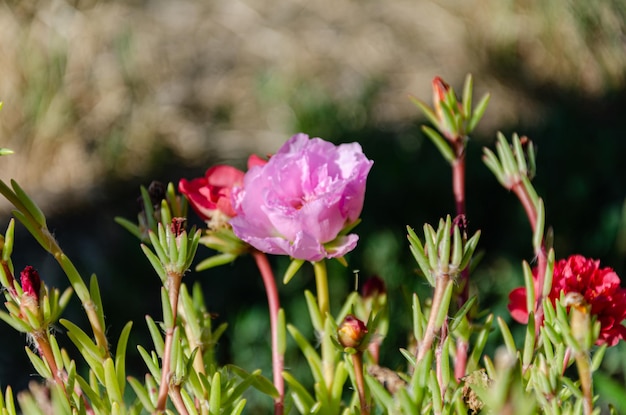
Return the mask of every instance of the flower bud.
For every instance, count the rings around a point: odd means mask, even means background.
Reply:
[[[361,294],[364,299],[373,298],[386,293],[386,287],[384,282],[379,276],[375,275],[366,281],[361,290]]]
[[[364,338],[368,332],[366,325],[360,320],[353,315],[349,314],[344,319],[340,326],[339,326],[337,334],[339,343],[344,347],[349,348],[359,349],[362,344]]]
[[[173,234],[177,237],[181,235],[185,230],[186,224],[186,218],[172,218],[171,226],[171,230]]]
[[[443,115],[441,107],[441,102],[445,101],[448,92],[450,87],[443,79],[437,76],[433,79],[432,83],[433,91],[433,103],[436,115],[439,120],[443,120]]]
[[[39,275],[37,271],[31,266],[26,266],[20,275],[21,286],[24,294],[29,296],[33,298],[38,302],[41,285],[41,280]]]

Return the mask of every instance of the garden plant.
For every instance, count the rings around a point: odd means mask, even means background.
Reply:
[[[389,303],[402,293],[387,292],[384,275],[355,281],[355,289],[339,304],[331,304],[329,261],[356,269],[347,254],[359,247],[358,224],[366,195],[367,174],[376,166],[375,157],[364,154],[359,142],[336,144],[298,132],[275,153],[265,157],[250,155],[246,172],[229,165],[211,166],[203,177],[141,187],[141,208],[136,221],[120,218],[116,222],[136,236],[145,256],[160,279],[162,315],[146,316],[145,322],[128,322],[116,339],[108,331],[97,277],[84,278],[50,231],[44,214],[18,182],[0,183],[0,193],[15,207],[1,240],[0,277],[6,303],[0,319],[27,337],[24,349],[39,378],[15,395],[10,385],[0,395],[0,414],[238,414],[247,412],[247,393],[253,388],[273,402],[273,414],[595,414],[615,408],[600,408],[592,374],[600,369],[605,352],[626,337],[626,290],[611,267],[581,253],[563,258],[553,247],[543,202],[532,183],[536,168],[534,143],[526,136],[496,134],[494,149],[484,148],[482,160],[502,186],[516,197],[529,222],[533,258],[519,260],[525,284],[509,293],[509,316],[524,327],[523,336],[514,336],[505,316],[492,314],[473,285],[472,272],[480,265],[480,230],[472,230],[466,209],[466,162],[470,135],[488,108],[489,94],[473,103],[473,77],[467,77],[460,96],[438,76],[433,81],[433,106],[413,97],[413,102],[431,123],[422,129],[451,167],[454,212],[443,212],[437,223],[406,227],[407,247],[414,259],[414,278],[430,288],[428,296],[409,293],[411,308],[404,317],[411,325],[404,348],[388,351],[402,355],[402,366],[389,368],[379,360],[388,333],[398,328],[390,318]],[[257,353],[272,360],[272,373],[219,361],[214,352],[227,324],[215,325],[199,284],[186,285],[185,275],[245,260],[247,256],[254,261],[267,296],[271,351]],[[68,288],[51,287],[32,265],[12,262],[17,222],[58,262],[69,282]],[[301,276],[303,266],[313,269],[316,290],[300,293],[309,317],[289,315],[281,306],[281,286]],[[147,323],[152,342],[137,346],[146,368],[144,377],[127,376],[126,357],[132,326]],[[63,311],[75,294],[90,324],[84,328],[63,317]],[[306,361],[311,374],[301,379],[285,356],[288,344],[294,344]],[[285,272],[277,276],[267,255],[287,256],[290,262]],[[59,346],[61,336],[69,338],[75,350]],[[199,217],[202,227],[189,226],[188,215]],[[1,155],[10,156],[11,150],[1,148]],[[311,325],[313,336],[305,335]]]

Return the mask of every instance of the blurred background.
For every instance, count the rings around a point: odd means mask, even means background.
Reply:
[[[216,162],[243,167],[249,153],[271,154],[292,134],[300,131],[339,143],[357,140],[375,163],[369,179],[358,248],[349,257],[350,269],[332,266],[331,283],[335,307],[354,286],[353,270],[359,269],[360,281],[377,274],[387,281],[394,322],[381,360],[394,369],[403,366],[397,348],[405,345],[410,321],[407,294],[425,289],[407,249],[405,225],[420,228],[453,211],[449,167],[419,129],[425,121],[407,97],[411,95],[430,103],[432,78],[439,75],[460,92],[467,72],[474,75],[476,100],[489,91],[491,102],[468,147],[467,196],[470,231],[482,230],[481,246],[486,254],[472,278],[483,308],[507,318],[506,297],[511,289],[522,284],[520,261],[532,261],[531,236],[524,214],[514,197],[501,188],[480,160],[483,146],[493,146],[496,132],[527,134],[537,145],[538,174],[535,183],[547,206],[547,221],[554,229],[557,258],[577,253],[600,259],[626,279],[626,142],[623,119],[626,108],[626,4],[622,1],[395,0],[283,1],[259,0],[167,1],[28,0],[0,2],[0,145],[16,152],[0,159],[0,180],[15,179],[41,205],[61,245],[86,278],[92,273],[99,275],[110,338],[115,340],[127,320],[135,320],[131,342],[142,342],[147,333],[143,319],[146,313],[160,319],[159,282],[133,237],[112,221],[115,215],[135,219],[140,185],[197,177]],[[221,362],[231,361],[249,370],[260,367],[271,377],[265,296],[250,258],[242,258],[233,265],[187,276],[187,283],[201,282],[210,310],[230,326],[218,349]],[[0,384],[23,388],[32,377],[23,348],[25,338],[1,324]],[[33,264],[49,285],[64,287],[68,284],[56,263],[18,226],[14,260],[16,271]],[[623,391],[626,349],[622,344],[609,351],[602,376],[596,379],[614,404]],[[305,269],[287,286],[279,287],[293,324],[310,329],[301,289],[312,286],[310,270]],[[145,368],[133,346],[129,348],[129,373],[142,378]],[[252,395],[248,413],[264,413],[271,400]],[[1,228],[8,223],[11,206],[0,200]],[[82,310],[74,300],[66,317],[81,320]],[[287,360],[297,369],[303,360],[292,346]],[[279,273],[287,266],[282,258],[272,258]],[[211,253],[200,247],[200,260]]]

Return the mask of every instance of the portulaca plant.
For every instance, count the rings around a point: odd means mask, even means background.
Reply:
[[[16,182],[0,183],[0,192],[15,208],[1,241],[0,274],[6,311],[0,311],[0,319],[27,336],[25,351],[40,379],[15,396],[10,385],[0,397],[1,414],[238,414],[246,412],[245,392],[253,387],[273,400],[274,414],[595,414],[600,413],[592,376],[599,368],[606,350],[626,337],[626,294],[614,270],[580,254],[560,259],[546,240],[544,204],[531,183],[535,169],[535,149],[527,137],[497,135],[495,150],[485,149],[483,160],[501,184],[518,197],[533,231],[534,266],[522,261],[526,284],[509,293],[510,317],[527,327],[521,343],[516,341],[503,317],[479,311],[477,297],[469,289],[481,232],[468,232],[465,189],[466,148],[471,134],[488,106],[488,94],[472,107],[472,77],[467,78],[460,101],[451,87],[438,77],[433,80],[433,109],[418,99],[413,100],[433,125],[423,129],[451,167],[455,212],[419,230],[407,227],[408,246],[422,280],[432,288],[429,298],[412,295],[412,327],[406,347],[397,351],[406,361],[401,371],[384,367],[378,359],[387,334],[396,328],[389,319],[388,303],[392,293],[387,292],[383,278],[370,278],[338,307],[330,307],[328,260],[348,265],[344,255],[357,248],[357,229],[366,193],[367,176],[374,163],[357,142],[337,145],[302,133],[290,137],[278,151],[267,159],[251,155],[246,173],[226,164],[208,168],[204,177],[141,189],[143,206],[136,222],[120,218],[116,220],[138,239],[161,284],[162,315],[145,317],[152,343],[137,346],[147,368],[142,379],[126,376],[125,354],[133,322],[129,322],[115,340],[108,334],[96,275],[85,281],[49,231],[44,214]],[[248,255],[255,261],[267,294],[272,366],[271,381],[260,370],[216,362],[214,348],[227,326],[214,327],[199,286],[188,287],[184,282],[201,244],[212,249],[215,254],[199,261],[196,270],[206,270]],[[16,272],[12,259],[16,218],[58,262],[70,281],[65,291],[49,286],[32,265]],[[288,284],[303,266],[314,268],[315,292],[303,292],[315,338],[305,337],[301,319],[284,313],[277,284]],[[284,357],[289,334],[308,363],[312,384],[294,375]],[[82,304],[90,325],[83,328],[61,317],[74,292]],[[289,256],[290,265],[278,281],[266,255]],[[67,336],[81,353],[76,356],[59,346],[58,337]],[[198,215],[205,225],[198,229],[187,227],[187,213]],[[495,353],[486,353],[488,342]],[[497,325],[499,334],[490,335]]]

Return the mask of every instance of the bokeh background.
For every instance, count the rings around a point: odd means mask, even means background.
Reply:
[[[100,278],[110,338],[115,339],[127,320],[135,320],[131,343],[142,342],[147,333],[142,317],[148,313],[159,319],[159,283],[134,238],[113,222],[114,216],[136,218],[138,186],[200,176],[212,163],[230,163],[242,168],[249,153],[270,154],[296,131],[338,142],[358,141],[375,164],[369,179],[359,247],[349,257],[350,268],[331,267],[333,301],[336,306],[354,286],[353,270],[358,269],[361,280],[379,274],[388,284],[394,321],[382,359],[390,368],[403,365],[396,348],[404,345],[410,323],[406,293],[426,288],[415,272],[404,235],[406,224],[417,228],[453,211],[449,168],[419,128],[425,121],[408,98],[410,94],[430,103],[432,77],[441,76],[459,92],[467,72],[474,75],[476,97],[491,92],[491,103],[468,148],[467,194],[470,230],[482,229],[481,247],[486,254],[472,278],[482,306],[506,318],[506,294],[522,282],[520,260],[532,261],[530,232],[520,205],[496,182],[480,159],[483,146],[493,146],[496,132],[527,134],[538,147],[536,187],[545,201],[558,258],[575,252],[597,258],[626,278],[626,141],[623,122],[626,109],[626,3],[620,0],[522,0],[322,0],[102,1],[95,0],[1,1],[0,7],[0,145],[16,152],[0,160],[0,179],[15,179],[42,206],[60,243],[85,277],[95,272]],[[231,361],[250,370],[259,367],[270,377],[268,322],[262,285],[249,258],[242,258],[230,267],[188,275],[187,282],[201,282],[210,309],[231,326],[217,349],[222,362]],[[0,325],[0,384],[23,388],[32,377],[23,348],[25,338]],[[34,264],[49,285],[68,285],[57,266],[19,226],[14,261],[17,270]],[[607,401],[623,406],[626,347],[619,345],[608,354],[602,374],[596,380]],[[292,321],[306,331],[309,324],[301,290],[312,285],[310,271],[304,270],[280,292]],[[140,377],[146,369],[131,344],[128,372]],[[269,399],[252,394],[248,413],[265,413]],[[0,200],[1,228],[7,225],[11,208]],[[296,371],[303,361],[292,346],[288,360]],[[67,312],[69,319],[82,319],[80,307],[74,303]],[[278,274],[287,265],[283,259],[273,258]],[[200,247],[200,258],[211,253]]]

